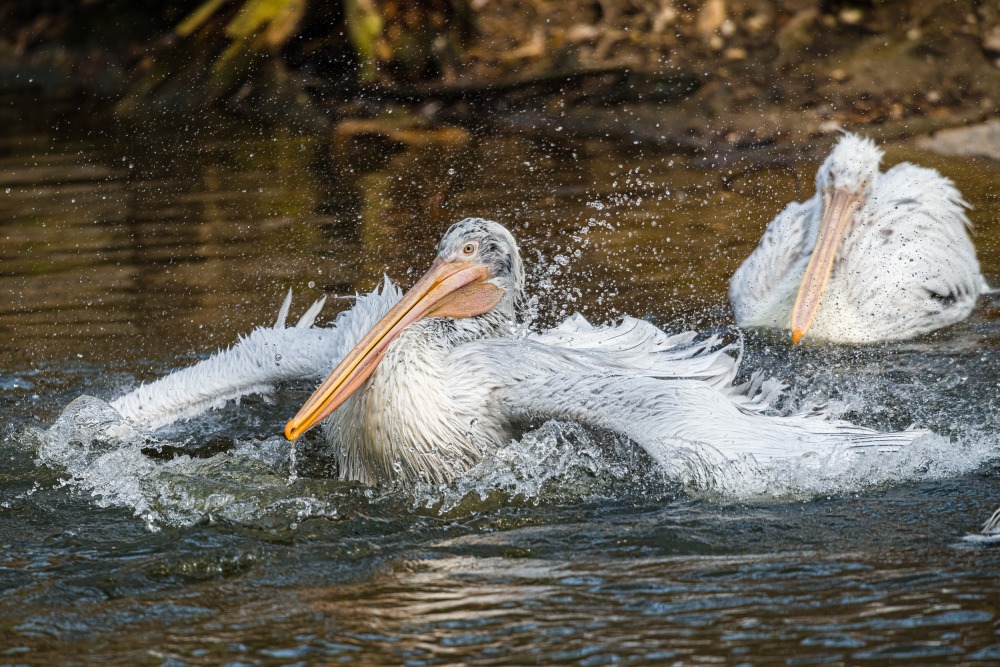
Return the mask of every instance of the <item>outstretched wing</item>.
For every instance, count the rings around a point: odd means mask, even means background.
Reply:
[[[593,326],[582,315],[576,314],[546,333],[529,335],[528,340],[545,345],[549,365],[545,367],[549,373],[572,372],[583,369],[663,380],[695,380],[714,389],[745,409],[753,411],[766,410],[785,386],[776,380],[765,380],[757,373],[744,384],[734,385],[743,356],[743,338],[728,343],[719,335],[700,336],[697,332],[689,331],[670,335],[644,320],[626,317],[615,326]],[[533,366],[526,367],[521,377],[528,377]]]
[[[689,484],[704,486],[711,480],[714,468],[749,457],[760,463],[769,463],[779,459],[796,459],[808,464],[834,464],[860,450],[894,451],[924,433],[916,430],[896,433],[883,433],[816,415],[775,415],[745,410],[731,398],[702,383],[686,380],[661,380],[654,378],[590,372],[576,372],[534,376],[502,389],[501,400],[514,415],[529,418],[569,419],[625,435],[643,448],[670,474]]]
[[[258,328],[231,347],[193,366],[176,371],[154,382],[142,386],[110,403],[117,411],[134,423],[148,429],[156,429],[182,419],[187,419],[246,395],[271,393],[278,382],[300,379],[322,378],[401,297],[399,289],[386,279],[381,287],[368,294],[356,297],[354,307],[339,314],[331,328],[318,328],[312,326],[325,301],[325,297],[313,304],[293,328],[285,326],[291,303],[291,290],[280,309],[275,326]]]
[[[690,331],[672,335],[666,333],[648,322],[626,316],[617,326],[593,326],[581,314],[575,314],[556,327],[543,333],[530,335],[529,339],[558,350],[568,357],[584,365],[595,363],[664,378],[680,378],[697,379],[719,388],[730,385],[737,372],[742,351],[742,342],[726,343],[718,334],[699,338],[697,333]]]
[[[714,336],[699,342],[692,333],[671,337],[644,322],[628,320],[615,327],[596,328],[573,325],[583,331],[510,340],[492,340],[466,346],[462,363],[490,365],[487,375],[505,378],[492,392],[497,403],[513,419],[566,419],[622,434],[644,448],[669,474],[695,486],[711,486],[714,470],[729,461],[751,460],[762,464],[790,458],[827,467],[849,459],[860,450],[893,451],[925,432],[884,433],[827,418],[819,413],[781,415],[771,408],[782,387],[778,382],[755,379],[741,386],[731,385],[739,364],[739,345],[724,346]],[[560,342],[552,336],[569,335]],[[615,339],[629,343],[614,346]]]

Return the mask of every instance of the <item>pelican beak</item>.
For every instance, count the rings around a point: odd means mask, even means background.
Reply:
[[[816,243],[798,291],[791,314],[789,327],[792,333],[793,344],[798,344],[812,325],[818,311],[823,294],[828,284],[837,252],[857,209],[861,203],[861,196],[845,188],[834,188],[832,194],[828,191],[824,193],[824,207]]]
[[[464,318],[483,314],[493,309],[504,295],[504,290],[487,281],[491,278],[489,268],[477,260],[448,260],[438,257],[430,268],[402,298],[362,339],[358,344],[340,363],[285,426],[284,433],[287,439],[294,441],[310,428],[331,414],[373,374],[389,346],[408,325],[426,317],[441,317]]]

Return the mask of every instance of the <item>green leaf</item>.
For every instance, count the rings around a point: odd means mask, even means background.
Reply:
[[[229,0],[208,0],[200,6],[180,24],[175,29],[175,33],[182,37],[186,37],[196,30],[215,14],[221,6],[225,4]]]
[[[370,0],[344,0],[346,21],[349,36],[360,58],[362,67],[360,75],[363,81],[371,82],[377,77],[377,61],[378,41],[383,29],[383,23],[381,15]]]

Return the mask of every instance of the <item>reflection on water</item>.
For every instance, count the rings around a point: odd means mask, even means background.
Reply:
[[[753,247],[767,221],[791,199],[810,197],[819,152],[727,155],[711,170],[712,157],[668,155],[594,141],[551,143],[526,137],[429,137],[410,147],[368,137],[320,137],[204,119],[123,126],[79,114],[48,118],[3,112],[8,129],[0,144],[0,406],[5,418],[0,434],[0,662],[54,663],[81,658],[131,664],[303,663],[342,660],[384,664],[737,662],[852,663],[996,661],[998,550],[960,545],[1000,500],[995,459],[1000,373],[1000,300],[987,296],[970,321],[914,342],[861,349],[817,347],[791,351],[781,335],[748,336],[748,363],[790,379],[790,402],[835,399],[834,409],[882,429],[921,425],[953,438],[954,450],[935,449],[936,461],[904,460],[823,494],[804,487],[795,501],[735,504],[717,496],[694,497],[663,481],[628,443],[550,424],[528,435],[467,479],[413,496],[335,482],[306,440],[294,480],[277,427],[309,388],[292,386],[275,407],[252,399],[166,433],[159,452],[143,440],[96,470],[97,450],[81,469],[134,494],[162,518],[149,523],[71,478],[78,470],[45,458],[24,427],[51,423],[69,401],[86,392],[106,399],[272,320],[288,286],[302,307],[320,294],[372,289],[385,272],[407,284],[427,266],[442,232],[453,220],[478,214],[511,226],[523,246],[541,324],[579,309],[598,322],[622,313],[647,316],[671,328],[727,326],[731,318],[724,298],[728,276]],[[955,180],[971,203],[982,267],[994,284],[1000,283],[1000,202],[993,190],[1000,164],[930,156],[904,145],[888,147],[888,163],[910,158],[940,169]],[[327,322],[346,302],[333,300],[324,315]]]
[[[811,196],[815,159],[802,158],[792,167],[746,155],[738,164],[707,173],[680,156],[647,155],[593,142],[563,147],[509,136],[391,151],[382,144],[333,142],[322,138],[224,125],[198,129],[123,128],[62,138],[58,133],[8,136],[0,153],[0,213],[3,237],[1,291],[13,297],[0,304],[0,331],[20,344],[3,349],[3,367],[23,368],[80,354],[94,362],[133,361],[198,350],[231,341],[234,333],[268,320],[289,285],[309,299],[323,291],[343,294],[373,287],[385,272],[406,283],[427,264],[442,230],[462,216],[494,217],[515,230],[534,269],[534,287],[546,286],[543,311],[550,319],[578,309],[604,318],[620,312],[678,319],[689,325],[726,324],[730,318],[724,298],[728,277],[757,241],[765,223],[791,199]],[[952,175],[975,207],[971,214],[986,275],[1000,274],[994,243],[1000,223],[991,187],[998,166],[890,149],[889,160],[915,157]]]

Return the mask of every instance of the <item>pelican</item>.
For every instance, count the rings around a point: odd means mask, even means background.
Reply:
[[[981,532],[983,535],[987,535],[995,537],[1000,537],[1000,507],[994,511],[981,528]]]
[[[730,279],[729,297],[739,326],[789,329],[794,344],[805,338],[840,343],[863,343],[911,338],[958,322],[970,315],[980,293],[989,289],[983,279],[969,233],[971,225],[964,211],[968,206],[952,182],[934,170],[904,162],[881,174],[878,168],[884,153],[870,140],[847,132],[820,166],[816,176],[816,194],[804,203],[792,202],[768,225],[758,246]]]
[[[983,524],[978,532],[966,534],[963,538],[965,541],[982,544],[995,544],[1000,542],[1000,508],[997,508]]]
[[[290,294],[273,328],[260,328],[224,352],[131,392],[110,404],[134,424],[154,429],[248,394],[269,392],[279,380],[326,378],[283,430],[291,441],[318,424],[339,466],[339,477],[372,485],[449,482],[511,439],[519,426],[548,419],[569,420],[625,435],[644,449],[670,474],[691,485],[709,484],[710,468],[732,461],[793,459],[816,465],[865,451],[895,450],[922,432],[881,433],[824,417],[821,413],[779,415],[771,406],[782,386],[758,377],[734,386],[741,355],[740,345],[688,332],[670,336],[645,321],[629,318],[610,326],[594,326],[578,315],[543,333],[528,333],[517,318],[524,296],[524,271],[514,237],[498,223],[471,217],[455,224],[445,233],[432,266],[404,296],[386,279],[380,289],[356,298],[354,307],[340,314],[329,329],[312,326],[322,302],[313,305],[295,327],[286,327]]]

